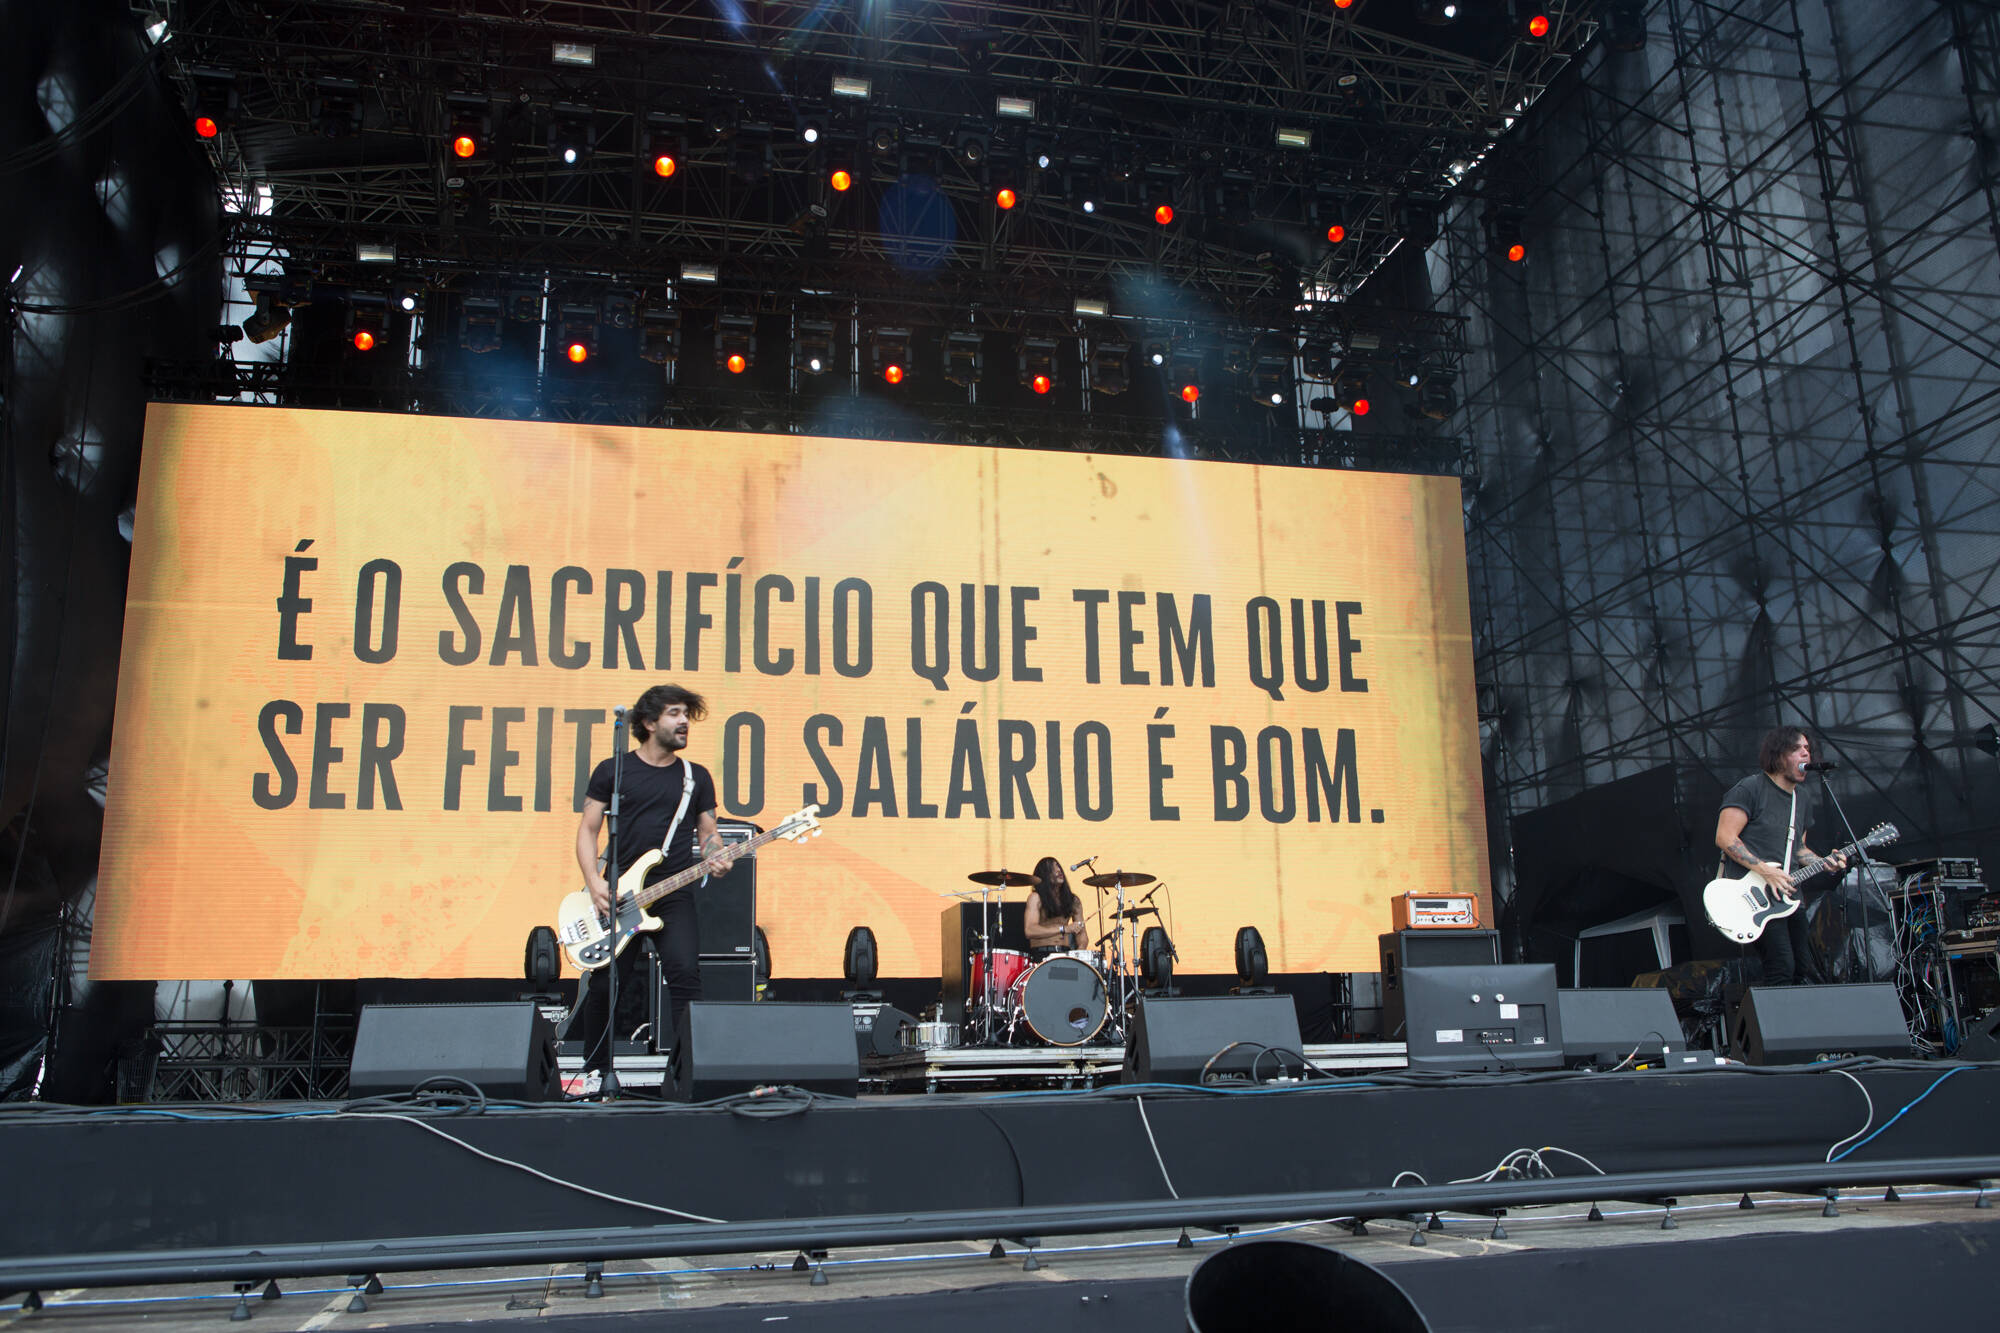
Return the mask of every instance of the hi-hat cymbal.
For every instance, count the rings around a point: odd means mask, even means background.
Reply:
[[[1137,887],[1154,881],[1156,877],[1150,874],[1138,872],[1121,872],[1087,876],[1083,882],[1090,886],[1099,888],[1126,887]]]
[[[1147,915],[1158,915],[1158,910],[1150,906],[1141,906],[1110,914],[1113,919],[1135,919]]]
[[[1000,887],[1016,887],[1034,884],[1033,876],[1025,873],[1002,870],[991,870],[970,873],[967,877],[969,881],[984,885]]]

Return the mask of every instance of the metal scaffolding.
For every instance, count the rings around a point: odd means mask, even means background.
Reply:
[[[1503,147],[1515,171],[1539,180],[1524,214],[1530,260],[1514,266],[1493,258],[1474,195],[1455,209],[1431,258],[1441,306],[1472,318],[1459,427],[1480,463],[1466,506],[1489,808],[1499,820],[1665,762],[1728,780],[1753,767],[1760,730],[1793,721],[1811,730],[1857,825],[1893,819],[1904,835],[1893,856],[2000,854],[2000,775],[1990,749],[2000,698],[2000,339],[1990,318],[2000,281],[1994,162],[2000,35],[1992,7],[1967,2],[1885,8],[1842,0],[1663,0],[1649,8],[1650,41],[1639,51],[1594,48]]]

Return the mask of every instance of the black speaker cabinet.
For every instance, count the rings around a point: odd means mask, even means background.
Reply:
[[[850,1004],[763,1003],[722,1003],[705,1001],[689,1004],[686,1025],[676,1046],[674,1092],[681,1100],[704,1101],[766,1085],[787,1085],[851,1098],[858,1093],[859,1068],[853,1009]]]
[[[1965,1024],[1963,1041],[1957,1051],[1953,1053],[1955,1059],[1973,1062],[2000,1062],[2000,1010]]]
[[[1668,992],[1654,988],[1592,988],[1559,990],[1558,1007],[1566,1063],[1573,1066],[1590,1065],[1602,1069],[1614,1067],[1633,1055],[1659,1057],[1668,1049],[1681,1049],[1686,1043]]]
[[[854,1032],[858,1054],[864,1060],[871,1056],[886,1057],[900,1054],[904,1049],[901,1035],[904,1029],[917,1027],[919,1021],[916,1016],[886,1003],[855,1003],[852,1007],[854,1018]]]
[[[1858,1056],[1904,1059],[1911,1054],[1911,1040],[1895,987],[1888,983],[1748,988],[1730,1028],[1731,1055],[1751,1065],[1796,1064]]]
[[[736,862],[727,875],[691,886],[687,891],[695,894],[698,914],[697,952],[702,955],[751,957],[753,952],[756,888],[759,861],[765,849]],[[754,823],[721,819],[717,829],[726,844],[732,845],[749,840],[761,831]]]
[[[703,956],[698,961],[703,1001],[747,1003],[755,999],[755,960],[751,955]]]
[[[970,958],[981,949],[979,938],[983,927],[993,935],[993,948],[1025,953],[1029,947],[1025,934],[1025,901],[999,902],[997,896],[988,903],[984,918],[980,901],[952,903],[943,909],[941,920],[941,1016],[946,1022],[964,1023],[968,988],[980,984]]]
[[[1405,1001],[1401,973],[1409,967],[1493,965],[1499,962],[1498,931],[1487,930],[1428,929],[1389,933],[1379,936],[1381,990],[1380,1039],[1387,1041],[1405,1041]]]
[[[553,1026],[532,1001],[455,1004],[379,1005],[364,1007],[359,1016],[349,1080],[350,1097],[406,1093],[423,1080],[443,1075],[475,1083],[489,1098],[524,1101],[556,1100],[560,1095]]]
[[[1124,1083],[1201,1083],[1205,1067],[1210,1074],[1267,1080],[1281,1073],[1299,1077],[1302,1046],[1296,1006],[1289,995],[1269,995],[1139,999],[1130,1026],[1123,1068]]]

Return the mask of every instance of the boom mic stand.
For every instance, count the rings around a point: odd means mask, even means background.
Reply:
[[[1879,981],[1872,948],[1869,941],[1870,903],[1870,892],[1875,887],[1874,860],[1855,832],[1834,791],[1827,771],[1822,770],[1819,775],[1822,780],[1822,786],[1848,836],[1849,844],[1854,847],[1860,858],[1860,865],[1869,871],[1860,893],[1862,906],[1861,949],[1870,982]]]
[[[613,743],[613,790],[607,813],[608,835],[606,864],[609,871],[610,889],[613,900],[609,917],[612,953],[607,965],[607,1013],[602,1039],[605,1043],[605,1061],[600,1087],[601,1099],[607,1102],[617,1100],[621,1090],[615,1067],[616,1057],[620,953],[617,947],[622,905],[619,901],[619,819],[622,801],[622,779],[627,730],[627,708],[619,705],[614,710]]]

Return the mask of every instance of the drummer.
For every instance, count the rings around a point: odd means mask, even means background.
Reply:
[[[1034,886],[1027,899],[1025,911],[1025,934],[1032,956],[1086,948],[1088,943],[1081,901],[1069,886],[1062,864],[1055,857],[1044,857],[1035,865]]]

